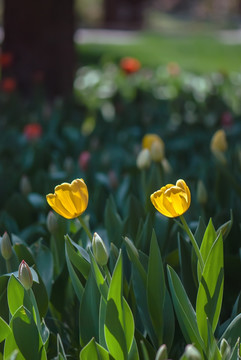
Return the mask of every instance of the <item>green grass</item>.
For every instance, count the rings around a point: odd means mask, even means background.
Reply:
[[[192,31],[191,27],[176,33],[174,31],[165,33],[159,32],[144,31],[139,33],[137,39],[134,43],[117,45],[111,44],[88,44],[76,45],[77,53],[82,64],[93,64],[109,60],[118,61],[121,57],[130,56],[138,58],[144,66],[156,67],[161,64],[166,64],[169,62],[177,62],[183,68],[187,70],[202,73],[220,70],[228,72],[241,70],[241,44],[229,45],[220,42],[216,31]]]

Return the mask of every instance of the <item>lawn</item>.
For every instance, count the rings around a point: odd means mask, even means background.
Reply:
[[[128,36],[126,43],[111,43],[106,37],[106,43],[101,36],[96,36],[96,43],[93,39],[88,44],[88,40],[83,43],[76,43],[76,51],[82,64],[93,64],[110,60],[116,61],[125,56],[129,56],[138,58],[144,66],[156,67],[170,62],[176,62],[184,69],[200,73],[210,72],[219,70],[227,72],[241,70],[240,62],[241,54],[241,44],[237,43],[229,43],[222,41],[221,32],[220,30],[194,28],[188,25],[185,30],[183,26],[179,32],[179,27],[170,31],[139,31],[130,42]]]

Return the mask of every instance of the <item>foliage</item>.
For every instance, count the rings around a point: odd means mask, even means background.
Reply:
[[[0,191],[1,197],[0,228],[3,235],[0,242],[6,251],[0,251],[0,355],[3,359],[144,359],[191,359],[192,354],[206,360],[240,358],[240,284],[238,275],[240,271],[240,210],[241,206],[240,165],[240,135],[241,131],[239,95],[240,73],[235,77],[222,74],[214,74],[203,77],[184,72],[172,74],[165,68],[154,70],[143,69],[128,75],[113,64],[97,69],[81,68],[75,83],[76,98],[70,102],[57,100],[51,104],[43,99],[40,86],[36,87],[32,100],[25,103],[16,93],[1,93],[0,172]],[[51,214],[45,197],[59,184],[72,181],[82,177],[88,189],[89,203],[81,218],[66,219],[57,214]],[[191,191],[191,203],[184,215],[186,219],[168,219],[156,211],[150,200],[150,194],[168,184],[175,184],[178,179],[184,179]],[[161,160],[148,162],[148,166],[140,169],[135,163],[142,146],[142,137],[148,133],[156,133],[165,143],[165,154]],[[212,135],[221,128],[225,131],[228,147],[220,154],[210,149]],[[34,286],[26,289],[19,280],[18,269],[23,259],[30,268]],[[25,125],[36,123],[41,126],[42,132],[26,133]],[[206,190],[205,194],[196,190],[201,179]],[[95,237],[94,247],[92,243],[92,232]]]

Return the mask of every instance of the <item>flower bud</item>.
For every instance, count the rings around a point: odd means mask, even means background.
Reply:
[[[1,253],[3,257],[5,260],[9,260],[12,256],[13,254],[12,247],[11,243],[10,238],[7,232],[6,231],[2,237],[1,246]]]
[[[190,344],[191,345],[187,345],[185,349],[185,353],[184,353],[187,359],[190,360],[202,360],[202,357],[200,353],[194,346]]]
[[[19,266],[18,273],[18,275],[19,279],[26,290],[30,289],[31,288],[33,283],[33,279],[31,271],[27,263],[23,260],[22,261]]]
[[[171,174],[172,172],[172,168],[169,162],[166,158],[163,158],[161,162],[163,169],[166,174]]]
[[[197,184],[197,200],[199,204],[204,205],[207,203],[208,197],[206,188],[202,180],[199,180]]]
[[[56,215],[51,211],[49,211],[46,222],[47,227],[49,231],[52,235],[54,235],[58,229],[58,223]]]
[[[137,158],[136,163],[138,168],[141,170],[149,168],[151,164],[151,160],[150,151],[147,149],[142,149],[138,155]]]
[[[32,188],[29,178],[25,175],[23,175],[20,180],[20,190],[22,194],[26,196],[30,193],[32,192]]]
[[[158,162],[163,160],[164,156],[164,143],[160,141],[154,141],[151,146],[150,152],[151,158],[153,161]]]
[[[99,235],[95,232],[93,236],[92,245],[93,252],[96,260],[99,265],[103,266],[107,264],[108,260],[108,255],[106,247],[103,241]]]
[[[229,358],[231,354],[231,348],[226,339],[224,337],[221,341],[220,347],[220,351],[222,356],[222,360],[223,358],[225,359],[229,359]]]
[[[228,146],[227,140],[226,138],[226,134],[224,130],[223,129],[219,129],[221,130],[216,131],[213,136],[211,140],[210,146],[211,150],[211,151],[215,153],[217,151],[225,152],[227,150]]]
[[[164,344],[162,345],[161,345],[156,354],[155,360],[167,360],[168,358],[167,350],[167,346]]]

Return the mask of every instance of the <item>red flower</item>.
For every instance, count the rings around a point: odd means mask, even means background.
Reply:
[[[40,124],[36,123],[30,123],[32,124],[28,124],[24,127],[23,132],[27,140],[34,140],[39,139],[42,135],[42,128]]]
[[[11,93],[15,91],[17,86],[16,80],[14,78],[10,77],[7,77],[3,79],[1,83],[1,87],[3,91],[7,93]]]
[[[141,67],[141,63],[137,59],[130,57],[126,57],[122,59],[120,63],[120,67],[123,69],[126,74],[129,74],[137,72],[140,68]]]
[[[5,68],[11,66],[13,61],[13,57],[12,53],[8,52],[4,52],[0,54],[0,67]]]
[[[90,161],[91,155],[89,151],[83,151],[79,156],[78,162],[79,164],[80,169],[84,171],[86,171],[88,167]]]

